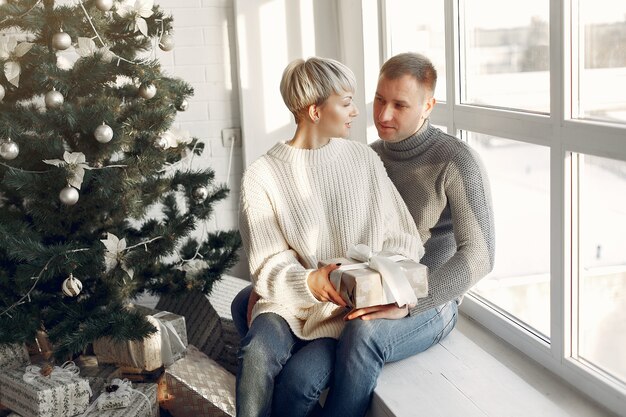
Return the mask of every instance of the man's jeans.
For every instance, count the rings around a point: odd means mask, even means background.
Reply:
[[[256,402],[274,410],[287,413],[286,415],[303,416],[314,408],[320,392],[327,386],[332,385],[323,410],[323,416],[364,416],[370,403],[372,394],[384,363],[392,362],[407,358],[425,350],[437,343],[453,329],[457,321],[458,307],[455,300],[413,316],[397,320],[378,320],[364,321],[359,319],[348,321],[337,343],[327,338],[308,343],[291,358],[278,376],[273,394],[273,403],[268,402],[272,395],[271,386],[272,374],[253,376],[269,386],[269,395],[261,398],[237,391],[237,402]],[[263,332],[261,325],[256,324],[263,316],[278,317],[272,314],[263,314],[255,319],[251,330],[247,335],[247,302],[252,287],[247,287],[236,296],[231,307],[236,328],[243,336],[242,349]],[[269,337],[274,353],[259,351],[256,361],[262,361],[260,356],[269,355],[273,361],[280,354],[298,347],[298,339],[289,331],[290,336],[280,341],[275,334]],[[267,372],[252,364],[255,372]],[[281,371],[279,367],[272,367],[272,372]],[[240,367],[240,372],[246,366],[244,362]]]

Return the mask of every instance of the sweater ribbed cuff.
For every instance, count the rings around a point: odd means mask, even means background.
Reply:
[[[308,269],[304,270],[298,270],[287,272],[287,284],[294,292],[298,298],[298,302],[301,302],[309,307],[315,304],[322,303],[318,300],[317,300],[311,291],[307,283],[310,273],[314,271],[313,269]]]

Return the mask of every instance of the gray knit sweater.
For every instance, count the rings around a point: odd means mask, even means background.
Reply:
[[[407,205],[414,219],[425,247],[425,255],[420,261],[429,267],[429,296],[419,300],[417,307],[411,310],[412,315],[461,297],[494,267],[494,225],[489,182],[483,165],[476,152],[465,143],[432,126],[427,120],[416,134],[400,142],[390,143],[379,140],[371,145],[382,159],[389,176]]]

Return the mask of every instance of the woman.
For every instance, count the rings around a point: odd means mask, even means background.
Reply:
[[[351,245],[364,243],[376,251],[387,250],[417,261],[423,254],[423,247],[411,216],[389,178],[378,156],[366,145],[340,139],[348,137],[352,120],[359,114],[353,100],[356,84],[352,72],[342,64],[331,59],[311,58],[291,62],[284,71],[280,88],[283,99],[295,118],[297,126],[293,139],[277,144],[247,169],[242,180],[240,214],[240,229],[248,259],[255,292],[260,297],[252,312],[250,329],[242,341],[237,379],[237,416],[267,416],[272,412],[305,417],[311,410],[330,379],[335,355],[335,342],[343,328],[346,305],[330,282],[327,275],[339,265],[317,268],[318,261],[343,256]],[[302,375],[317,372],[319,386],[304,386]]]

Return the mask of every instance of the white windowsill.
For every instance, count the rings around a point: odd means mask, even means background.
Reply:
[[[614,415],[596,404],[554,375],[464,315],[460,315],[458,324],[453,332],[439,344],[420,354],[399,362],[386,365],[379,379],[368,417],[454,416],[475,417],[527,417],[531,416],[552,417],[608,417]]]

